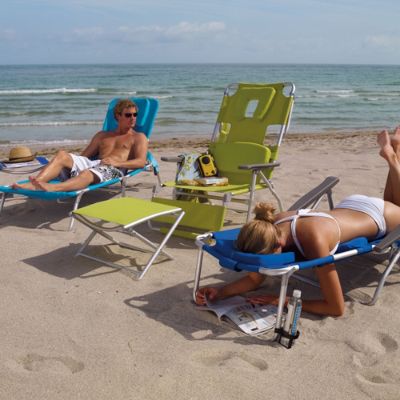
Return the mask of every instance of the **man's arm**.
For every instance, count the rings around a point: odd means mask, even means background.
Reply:
[[[86,148],[82,151],[81,155],[89,158],[92,157],[96,156],[99,152],[99,145],[104,132],[100,131],[95,134]]]

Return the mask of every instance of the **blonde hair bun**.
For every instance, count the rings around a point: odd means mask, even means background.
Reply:
[[[265,221],[270,223],[274,223],[274,215],[276,211],[276,209],[272,204],[263,202],[259,202],[261,203],[257,203],[254,209],[255,217],[256,220],[260,220]]]

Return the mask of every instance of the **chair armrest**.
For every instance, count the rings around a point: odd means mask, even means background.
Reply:
[[[274,162],[270,163],[258,164],[240,165],[239,164],[238,169],[247,170],[260,170],[268,168],[274,168],[280,165],[280,163],[278,162]]]
[[[183,156],[162,156],[161,159],[163,161],[170,162],[174,162],[178,163],[182,161],[183,160]]]
[[[323,182],[313,189],[298,199],[287,211],[294,211],[303,208],[307,208],[311,204],[312,204],[319,199],[324,195],[329,193],[334,186],[339,182],[339,178],[331,176],[326,178]]]
[[[400,224],[398,227],[383,238],[377,246],[375,246],[374,251],[379,252],[377,253],[383,252],[395,242],[399,240],[400,240]]]

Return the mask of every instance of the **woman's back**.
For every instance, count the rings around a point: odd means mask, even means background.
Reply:
[[[296,212],[291,211],[277,214],[275,218],[275,222],[279,227],[282,233],[284,245],[284,249],[297,248],[306,258],[310,258],[324,256],[334,253],[339,242],[347,241],[360,236],[365,236],[371,238],[375,237],[378,231],[377,225],[373,219],[365,213],[348,209],[334,209],[334,210],[323,212],[319,212],[300,210]]]

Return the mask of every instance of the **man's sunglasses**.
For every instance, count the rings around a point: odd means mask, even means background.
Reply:
[[[137,117],[138,113],[136,112],[132,113],[124,113],[124,117],[126,118]]]

